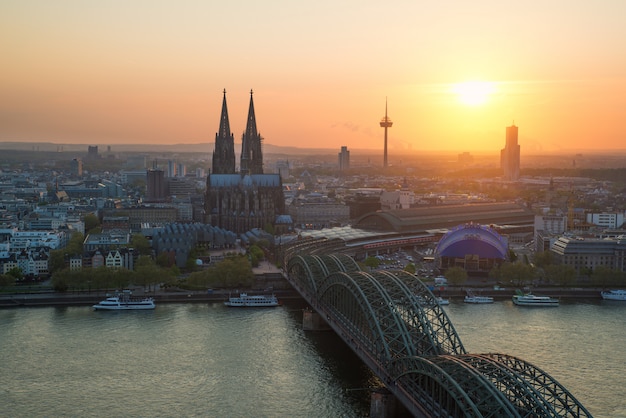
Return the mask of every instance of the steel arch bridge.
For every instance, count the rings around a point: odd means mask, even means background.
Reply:
[[[521,359],[503,354],[468,354],[451,322],[429,289],[412,275],[403,271],[363,272],[352,258],[343,254],[327,255],[303,255],[299,253],[287,257],[288,280],[337,333],[374,372],[414,416],[429,417],[591,417],[590,412],[560,384],[544,371]]]

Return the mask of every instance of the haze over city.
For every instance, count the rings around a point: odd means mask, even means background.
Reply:
[[[514,123],[520,127],[519,137],[522,153],[625,150],[626,56],[624,52],[626,1],[612,0],[593,2],[551,1],[543,3],[482,0],[471,2],[390,2],[359,1],[299,3],[284,1],[175,2],[171,1],[95,2],[1,1],[0,6],[0,42],[4,65],[0,75],[0,141],[102,144],[188,144],[212,142],[218,127],[223,88],[227,91],[231,128],[239,145],[245,124],[251,88],[254,92],[257,123],[266,144],[297,147],[382,149],[382,131],[378,123],[384,115],[386,98],[393,125],[389,133],[389,151],[497,152],[504,144],[505,127]]]

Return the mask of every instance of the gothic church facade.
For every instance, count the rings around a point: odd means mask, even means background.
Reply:
[[[263,229],[268,225],[274,225],[278,215],[284,214],[285,207],[282,182],[279,174],[263,174],[262,138],[257,130],[252,91],[250,93],[250,101],[246,129],[242,137],[242,145],[240,159],[240,170],[237,174],[235,165],[234,136],[230,130],[225,89],[224,91],[219,129],[215,138],[215,147],[212,160],[212,170],[207,178],[205,201],[205,223],[240,234],[255,228]]]

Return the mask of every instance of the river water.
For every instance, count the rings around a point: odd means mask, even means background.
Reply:
[[[305,333],[301,328],[302,304],[292,302],[276,309],[233,309],[217,304],[162,304],[150,312],[96,312],[88,307],[17,308],[0,310],[0,416],[15,417],[94,417],[107,416],[152,417],[204,416],[215,417],[363,417],[369,413],[369,392],[363,389],[376,384],[376,379],[332,332]],[[626,417],[626,303],[594,302],[563,303],[557,308],[519,308],[507,301],[486,305],[468,305],[454,302],[445,308],[469,353],[500,352],[518,356],[545,370],[568,388],[595,417]]]

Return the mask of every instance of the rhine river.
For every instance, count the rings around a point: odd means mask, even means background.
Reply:
[[[141,417],[363,417],[369,414],[369,392],[363,389],[376,385],[376,379],[332,332],[304,332],[301,327],[302,304],[292,302],[277,308],[243,309],[227,308],[219,304],[161,304],[150,312],[95,312],[89,307],[16,308],[0,310],[0,417],[89,417],[112,416]],[[562,302],[559,308],[519,308],[507,300],[488,305],[468,305],[454,301],[445,308],[467,351],[473,353],[500,352],[520,357],[549,373],[573,393],[595,417],[626,417],[626,303],[601,301]]]

